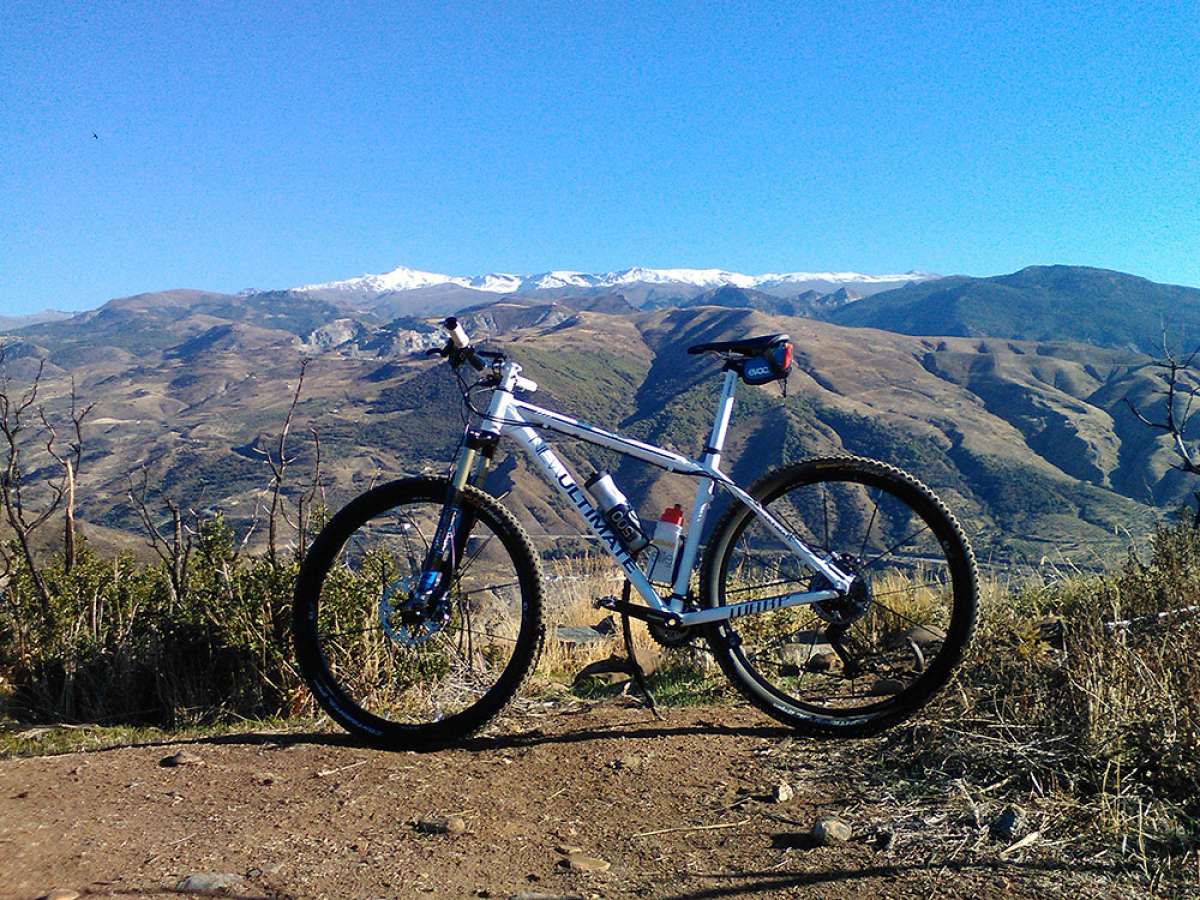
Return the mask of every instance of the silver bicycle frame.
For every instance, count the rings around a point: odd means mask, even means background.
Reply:
[[[720,470],[719,463],[732,411],[737,373],[726,370],[713,426],[703,457],[697,461],[656,446],[625,437],[515,398],[514,391],[536,392],[537,384],[520,376],[521,366],[508,360],[500,366],[498,386],[493,390],[489,406],[479,429],[498,436],[510,435],[523,446],[548,480],[573,504],[591,531],[622,568],[635,590],[650,606],[664,612],[672,612],[684,627],[833,599],[849,590],[852,580],[828,560],[818,555]],[[668,598],[662,599],[575,480],[534,426],[588,442],[673,472],[697,477],[700,481],[692,509],[677,573]],[[797,554],[812,569],[826,578],[833,589],[788,593],[686,613],[682,611],[707,514],[718,483],[752,511],[783,544]]]

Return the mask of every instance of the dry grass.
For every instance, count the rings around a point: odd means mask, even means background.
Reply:
[[[1153,879],[1197,871],[1200,836],[1200,616],[1186,610],[1200,599],[1200,536],[1187,525],[1161,529],[1154,537],[1148,562],[1132,554],[1118,571],[1105,575],[1072,574],[1017,585],[993,581],[984,584],[980,626],[968,658],[949,689],[938,696],[917,722],[898,728],[874,744],[874,753],[863,754],[862,777],[915,779],[981,806],[1014,803],[1039,815],[1042,840],[1056,842],[1097,859],[1121,860]]]
[[[599,624],[611,614],[594,607],[595,599],[606,596],[620,596],[624,578],[607,557],[588,556],[555,560],[547,565],[544,593],[544,618],[547,634],[534,684],[560,683],[572,681],[579,670],[590,663],[625,653],[619,618],[613,616],[614,631],[605,639],[589,643],[580,643],[560,639],[556,634],[557,626],[586,627]],[[639,662],[645,664],[657,662],[660,649],[640,623],[632,622],[632,635]]]

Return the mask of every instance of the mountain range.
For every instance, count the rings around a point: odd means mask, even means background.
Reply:
[[[1137,422],[1124,403],[1126,397],[1155,413],[1147,310],[1168,310],[1182,323],[1200,306],[1200,292],[1112,272],[1074,267],[1034,267],[1002,278],[931,278],[860,297],[864,282],[784,295],[779,287],[671,282],[672,302],[640,296],[628,286],[664,288],[665,282],[532,290],[504,295],[447,282],[386,291],[364,300],[312,288],[230,294],[196,290],[160,291],[116,300],[71,318],[4,330],[5,371],[16,385],[44,365],[43,397],[51,414],[63,405],[72,379],[96,408],[88,427],[80,514],[95,536],[126,543],[139,526],[127,497],[130,472],[145,464],[155,486],[190,505],[221,509],[243,525],[254,518],[266,472],[261,453],[286,412],[302,356],[312,358],[294,429],[298,472],[312,456],[305,428],[318,428],[324,453],[324,497],[335,507],[378,477],[442,469],[457,439],[460,401],[451,375],[422,354],[445,339],[433,317],[395,311],[413,297],[439,296],[443,312],[457,312],[473,336],[516,357],[541,386],[537,401],[682,451],[698,453],[712,414],[718,367],[684,353],[687,344],[784,330],[794,337],[797,364],[786,398],[773,386],[741,389],[729,445],[732,474],[744,481],[783,461],[817,453],[852,452],[885,458],[910,469],[939,490],[963,519],[982,554],[996,564],[1063,554],[1085,563],[1147,531],[1161,511],[1190,497],[1189,479],[1173,468],[1170,443]],[[518,456],[506,456],[492,480],[535,534],[555,536],[575,527],[565,509]],[[570,443],[564,453],[581,474],[601,465],[650,513],[691,493],[685,480]],[[991,307],[977,297],[1001,297]]]
[[[535,294],[618,290],[641,285],[659,285],[665,291],[709,290],[725,286],[757,289],[765,293],[786,297],[808,290],[829,292],[852,285],[863,295],[940,277],[929,273],[911,272],[901,274],[867,275],[851,272],[800,272],[751,275],[717,269],[660,269],[637,267],[606,273],[589,273],[567,270],[556,270],[533,275],[495,273],[473,276],[454,276],[400,267],[383,274],[367,274],[350,279],[298,286],[291,290],[322,297],[362,298],[448,285],[493,294]]]

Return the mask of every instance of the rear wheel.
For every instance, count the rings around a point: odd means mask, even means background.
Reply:
[[[724,672],[745,697],[768,714],[810,735],[861,736],[876,733],[913,713],[946,683],[970,639],[976,616],[977,590],[974,558],[958,523],[929,487],[900,470],[875,460],[847,457],[807,461],[769,474],[750,489],[751,495],[803,542],[857,577],[847,595],[814,605],[796,606],[718,623],[708,629],[709,643]],[[811,570],[746,507],[738,503],[717,525],[702,568],[701,596],[708,607],[831,587],[825,578]]]
[[[359,496],[337,514],[315,540],[300,571],[295,596],[295,645],[302,675],[320,705],[345,728],[368,740],[395,748],[430,749],[456,741],[485,725],[510,701],[534,666],[541,647],[541,573],[535,552],[521,526],[494,498],[470,486],[459,495],[469,533],[458,538],[458,563],[448,575],[447,588],[435,604],[420,604],[411,599],[447,493],[446,479],[414,478],[389,483]]]

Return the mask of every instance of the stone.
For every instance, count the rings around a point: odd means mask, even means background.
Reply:
[[[780,646],[778,651],[779,659],[782,663],[803,668],[807,665],[813,656],[826,653],[834,653],[832,645],[827,642],[823,632],[819,630],[799,631],[793,636],[793,640]]]
[[[927,626],[917,625],[908,629],[903,635],[905,642],[911,642],[923,649],[941,643],[944,639],[944,634]]]
[[[442,834],[457,835],[465,833],[466,829],[465,820],[458,816],[443,817],[437,816],[418,820],[415,825],[418,831],[428,834]]]
[[[566,844],[562,844],[555,847],[555,851],[565,856],[570,856],[571,854],[582,853],[583,851],[581,847]]]
[[[574,871],[579,871],[589,873],[597,873],[609,871],[611,865],[607,860],[587,855],[581,852],[577,852],[568,855],[564,862],[566,867]]]
[[[635,771],[644,767],[647,761],[646,757],[634,754],[628,754],[618,757],[612,764],[612,768],[619,770],[624,770]]]
[[[38,899],[41,900],[76,900],[82,895],[75,890],[64,888],[54,888]]]
[[[271,772],[259,772],[254,775],[253,779],[256,784],[263,786],[272,785],[280,780],[279,776]]]
[[[557,640],[571,647],[592,644],[608,640],[612,633],[598,630],[598,626],[573,626],[560,624],[555,627],[554,633]]]
[[[232,873],[195,873],[185,877],[176,884],[175,891],[184,892],[218,891],[236,888],[242,885],[243,879],[240,875]]]
[[[905,683],[897,679],[887,678],[882,678],[877,680],[868,693],[871,696],[888,696],[897,694],[905,688]]]
[[[160,766],[165,767],[174,767],[197,766],[204,765],[204,759],[194,752],[187,749],[182,749],[177,752],[160,760]]]
[[[852,833],[852,829],[848,824],[833,816],[822,816],[812,825],[811,834],[813,839],[817,845],[822,846],[844,843],[850,840]]]
[[[785,781],[781,781],[774,789],[773,798],[774,802],[779,803],[786,803],[793,799],[794,795],[794,791],[790,784]]]
[[[841,661],[835,652],[824,652],[813,655],[806,665],[807,671],[817,673],[830,671]]]
[[[1024,813],[1020,808],[1013,806],[1008,806],[989,824],[989,834],[994,840],[1012,841],[1022,831],[1024,823]]]

